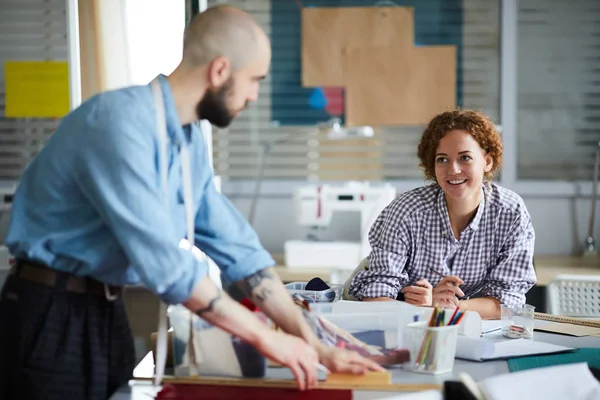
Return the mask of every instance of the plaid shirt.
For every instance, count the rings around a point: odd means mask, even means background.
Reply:
[[[461,232],[457,241],[452,231],[444,195],[440,187],[436,185],[421,187],[402,194],[386,207],[378,217],[368,234],[372,250],[368,258],[368,266],[353,277],[349,286],[349,294],[359,299],[379,297],[397,298],[399,292],[403,287],[412,285],[421,278],[425,278],[434,286],[442,279],[429,268],[435,269],[445,275],[456,275],[465,282],[461,287],[466,297],[477,295],[495,297],[505,304],[525,303],[525,293],[536,283],[533,259],[535,234],[529,214],[523,201],[516,193],[491,183],[487,188],[482,188],[484,195],[476,214],[469,226]]]

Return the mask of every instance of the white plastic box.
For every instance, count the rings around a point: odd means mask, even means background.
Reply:
[[[340,300],[342,292],[343,285],[330,285],[330,289],[325,290],[321,291],[316,291],[306,290],[305,288],[308,282],[293,282],[285,285],[286,288],[291,295],[296,294],[301,296],[310,303],[332,303],[336,301]]]
[[[259,378],[266,376],[267,366],[267,359],[257,351],[255,347],[198,317],[181,305],[168,307],[168,314],[172,331],[173,364],[176,376],[187,376],[194,375],[236,377]],[[192,364],[189,360],[191,328],[194,333],[194,353],[200,361]],[[270,322],[262,313],[257,312],[257,316],[266,323]]]
[[[340,328],[351,334],[360,340],[370,345],[379,346],[389,349],[403,347],[403,342],[402,329],[405,324],[401,316],[395,313],[386,312],[382,313],[333,313],[324,315],[324,318]]]

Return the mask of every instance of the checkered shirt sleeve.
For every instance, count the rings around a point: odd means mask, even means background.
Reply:
[[[525,304],[525,296],[529,289],[534,286],[537,280],[533,264],[535,234],[529,214],[525,212],[519,214],[509,229],[506,240],[501,247],[495,264],[489,271],[481,292],[483,296],[495,297],[503,304]]]
[[[349,290],[350,294],[360,300],[365,298],[388,297],[396,299],[400,290],[409,283],[409,276],[404,267],[409,258],[411,228],[409,219],[403,220],[403,213],[398,210],[403,208],[405,200],[401,198],[393,202],[384,209],[373,224],[369,233],[369,240],[371,247],[371,252],[368,258],[368,265],[352,279]]]

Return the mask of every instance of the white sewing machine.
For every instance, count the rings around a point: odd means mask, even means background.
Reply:
[[[342,185],[309,185],[296,188],[294,195],[294,209],[297,222],[302,226],[321,228],[329,226],[334,212],[343,211],[355,211],[361,214],[359,242],[321,241],[311,237],[307,240],[291,240],[284,243],[285,265],[290,268],[304,268],[324,267],[353,270],[364,257],[368,256],[370,249],[368,238],[369,229],[379,214],[396,196],[396,189],[389,184],[371,185],[367,183],[350,182]]]

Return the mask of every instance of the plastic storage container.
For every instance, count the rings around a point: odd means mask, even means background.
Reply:
[[[342,291],[343,285],[330,285],[330,289],[320,291],[306,290],[305,288],[308,282],[293,282],[285,285],[288,291],[292,295],[297,294],[310,303],[332,303],[340,299]]]
[[[265,376],[267,368],[267,359],[262,355],[251,345],[200,318],[182,306],[178,305],[168,307],[168,315],[173,332],[172,334],[173,362],[176,376],[187,376],[192,375],[261,378]],[[262,313],[256,312],[257,316],[262,319],[265,323],[270,324],[269,320]],[[194,336],[194,346],[193,350],[189,347],[192,328]],[[192,352],[196,355],[197,362],[192,364],[189,357]]]
[[[394,349],[399,347],[403,347],[403,342],[402,329],[404,325],[403,319],[396,313],[338,313],[334,313],[323,315],[325,319],[354,336],[358,339],[370,345],[378,346],[389,349]]]

